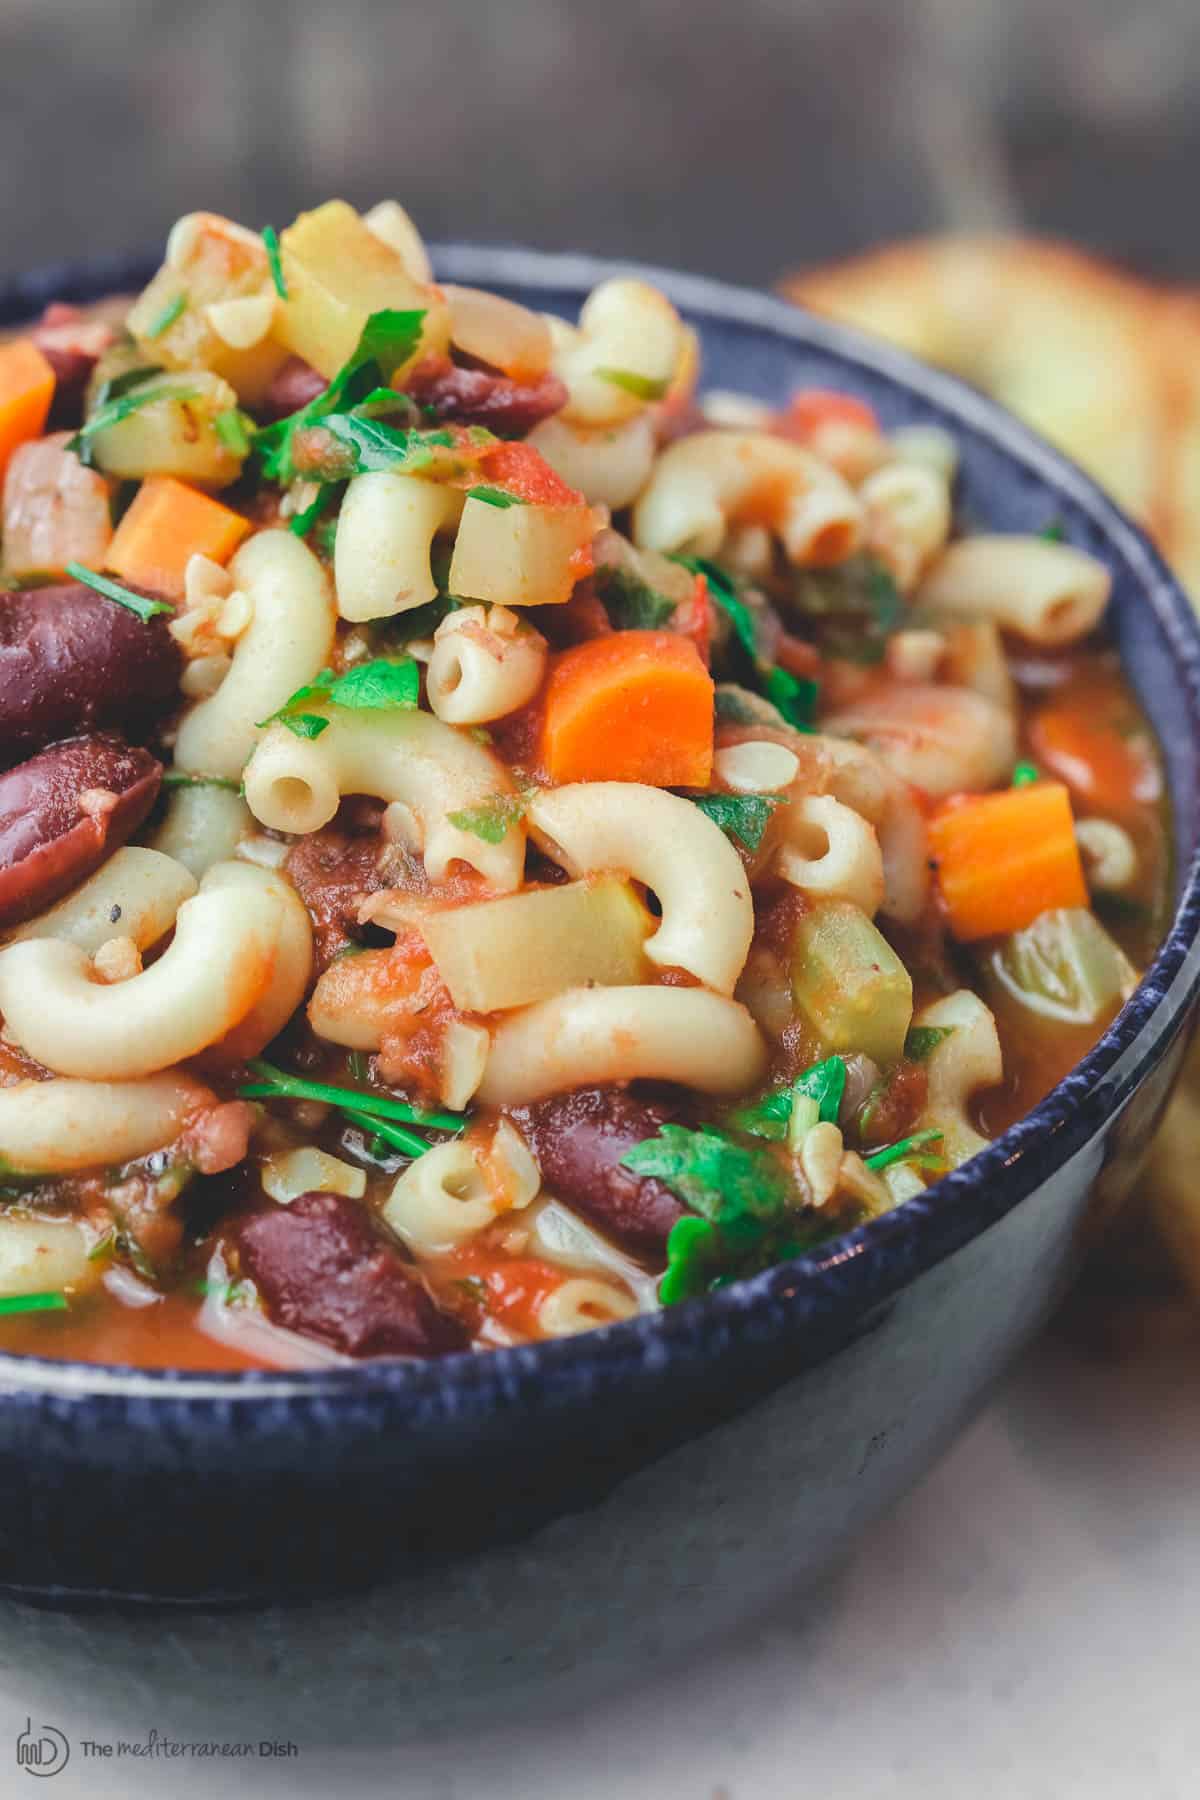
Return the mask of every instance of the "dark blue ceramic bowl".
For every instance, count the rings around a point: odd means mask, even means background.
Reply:
[[[543,1672],[616,1646],[622,1659],[672,1646],[756,1605],[780,1583],[817,1570],[935,1456],[1049,1310],[1072,1274],[1092,1219],[1128,1189],[1179,1066],[1200,982],[1197,846],[1200,778],[1200,636],[1188,604],[1151,547],[1086,477],[994,405],[948,377],[760,294],[650,270],[702,334],[706,382],[778,399],[799,385],[836,386],[865,397],[889,427],[929,420],[950,428],[962,450],[962,511],[977,526],[1030,532],[1060,518],[1069,540],[1101,557],[1114,572],[1112,623],[1126,668],[1162,738],[1174,811],[1180,906],[1170,936],[1137,992],[1088,1059],[1025,1120],[926,1194],[841,1240],[708,1299],[571,1340],[425,1364],[375,1363],[351,1371],[197,1376],[0,1357],[0,1590],[64,1607],[115,1600],[213,1605],[289,1600],[398,1576],[396,1630],[429,1673],[431,1645],[455,1634],[496,1666],[513,1657],[515,1607],[522,1615],[527,1667]],[[438,255],[439,273],[566,315],[612,267],[588,258],[453,246]],[[149,263],[61,267],[0,288],[0,324],[21,322],[52,298],[86,300],[143,282]]]

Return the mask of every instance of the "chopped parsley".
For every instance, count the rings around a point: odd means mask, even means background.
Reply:
[[[797,677],[777,665],[768,670],[763,678],[763,688],[766,696],[793,729],[810,733],[814,728],[819,697],[819,685],[815,680]]]
[[[780,800],[776,797],[750,794],[689,794],[689,798],[730,837],[752,852],[758,849],[767,825]]]
[[[325,482],[320,485],[316,495],[310,504],[292,517],[289,523],[289,530],[297,536],[304,537],[327,509],[337,494],[342,491],[343,484],[338,482]]]
[[[0,1317],[37,1312],[64,1311],[68,1309],[68,1302],[64,1294],[57,1292],[43,1292],[37,1293],[16,1295],[0,1298]]]
[[[797,570],[792,600],[798,611],[806,617],[824,653],[867,666],[883,660],[888,638],[907,616],[904,599],[887,569],[873,557],[860,554],[834,568]]]
[[[160,784],[165,788],[200,787],[214,787],[237,793],[241,793],[241,783],[233,779],[192,774],[173,768],[164,771]]]
[[[737,1129],[775,1141],[783,1140],[787,1136],[796,1099],[801,1098],[815,1102],[819,1122],[837,1123],[847,1077],[844,1059],[836,1055],[809,1066],[788,1085],[768,1091],[759,1101],[740,1109],[730,1116],[729,1123]]]
[[[630,571],[613,565],[602,565],[595,573],[596,590],[615,630],[656,630],[666,625],[675,614],[676,604]]]
[[[1065,542],[1066,534],[1065,522],[1059,517],[1055,517],[1046,523],[1038,532],[1038,536],[1044,541],[1055,543]]]
[[[164,399],[181,404],[201,397],[196,387],[180,386],[168,379],[160,380],[146,379],[147,372],[152,375],[157,371],[129,371],[129,377],[116,378],[104,391],[107,396],[92,412],[78,432],[67,443],[66,448],[74,453],[85,466],[92,467],[92,443],[96,435],[116,425],[154,401]]]
[[[635,1174],[658,1178],[700,1215],[684,1217],[673,1225],[667,1244],[667,1268],[658,1288],[664,1306],[713,1290],[731,1280],[793,1257],[830,1232],[830,1223],[794,1212],[792,1188],[782,1164],[768,1151],[743,1147],[718,1131],[663,1125],[658,1136],[634,1146],[620,1161]]]
[[[520,497],[494,486],[478,485],[467,490],[467,498],[476,500],[498,509],[506,509],[527,504]]]
[[[251,431],[254,421],[248,421],[237,407],[231,407],[213,417],[213,427],[218,440],[236,456],[245,457],[251,449]]]
[[[1032,761],[1021,760],[1013,768],[1011,779],[1011,786],[1018,787],[1034,784],[1040,779],[1040,771]]]
[[[746,680],[764,695],[793,729],[806,732],[813,730],[819,694],[816,681],[799,679],[783,668],[767,663],[760,653],[758,626],[754,611],[741,596],[736,579],[719,565],[705,557],[673,556],[673,560],[704,577],[713,600],[730,620],[736,642],[744,654],[741,661],[749,667],[744,671]]]
[[[188,298],[186,293],[181,292],[174,297],[162,310],[143,334],[145,338],[154,340],[162,336],[175,324],[187,307]]]
[[[467,832],[492,845],[500,845],[511,826],[519,822],[527,810],[533,796],[530,792],[519,794],[496,794],[475,806],[447,814],[448,822],[457,829]]]
[[[904,1041],[904,1054],[907,1059],[917,1062],[924,1061],[943,1042],[953,1033],[954,1027],[911,1026]]]
[[[670,379],[648,377],[635,371],[612,367],[598,367],[593,371],[596,377],[643,401],[650,402],[661,400],[669,390]]]
[[[298,437],[334,414],[368,400],[414,353],[420,342],[425,310],[382,309],[369,317],[353,354],[321,394],[294,413],[256,433],[253,445],[261,460],[264,475],[285,484],[302,475],[292,455]]]
[[[257,723],[260,730],[278,721],[299,738],[316,739],[331,722],[320,714],[306,710],[309,705],[332,705],[354,710],[413,710],[418,703],[420,675],[418,664],[410,657],[380,658],[354,665],[339,676],[328,669],[322,670],[312,682],[300,688],[274,714]]]
[[[713,600],[728,617],[738,640],[756,668],[759,662],[757,625],[752,611],[739,596],[734,578],[725,570],[709,558],[679,555],[670,558],[695,573],[703,575]]]
[[[66,564],[66,572],[78,581],[137,615],[144,623],[156,615],[173,613],[174,607],[163,601],[149,599],[78,563],[71,561]]]
[[[277,231],[269,225],[262,230],[262,237],[267,256],[272,281],[278,296],[281,300],[287,301],[289,297],[286,282],[283,274],[279,241]]]
[[[943,1135],[940,1129],[930,1128],[911,1135],[864,1158],[865,1166],[869,1169],[877,1171],[909,1158],[924,1145],[942,1141]]]
[[[403,1130],[395,1121],[455,1133],[460,1132],[466,1122],[464,1114],[441,1111],[425,1111],[373,1091],[360,1091],[331,1084],[310,1081],[283,1071],[262,1059],[251,1059],[246,1065],[259,1079],[237,1089],[242,1098],[311,1100],[335,1106],[353,1124],[408,1156],[420,1156],[432,1146],[415,1132]]]

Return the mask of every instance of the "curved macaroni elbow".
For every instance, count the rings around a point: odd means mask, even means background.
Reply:
[[[876,753],[894,775],[931,795],[941,796],[962,790],[983,791],[1006,780],[1016,759],[1016,732],[1012,713],[972,689],[930,684],[914,684],[896,687],[861,701],[823,721],[824,732],[853,739]]]
[[[89,1259],[90,1239],[81,1225],[73,1220],[50,1219],[30,1214],[21,1215],[10,1212],[0,1217],[0,1298],[50,1291],[79,1290],[97,1285],[103,1271],[100,1263]]]
[[[348,486],[337,524],[334,562],[338,609],[344,619],[359,622],[396,615],[433,601],[438,591],[430,568],[434,536],[456,523],[463,509],[464,493],[458,489],[418,477],[385,471],[373,471],[356,476]]]
[[[170,791],[164,819],[151,840],[152,849],[184,866],[197,881],[216,863],[232,858],[240,842],[254,832],[254,823],[244,800],[229,788],[200,782],[176,786]]]
[[[581,426],[556,415],[539,423],[526,439],[566,483],[583,494],[589,503],[619,510],[632,503],[650,476],[657,445],[653,420],[648,410],[618,424],[598,427]]]
[[[78,945],[54,939],[33,939],[0,950],[0,1008],[8,1033],[25,1051],[55,1073],[95,1080],[130,1080],[157,1072],[209,1048],[234,1028],[264,996],[275,974],[281,906],[274,894],[218,888],[197,894],[179,908],[172,943],[159,959],[142,972],[110,986],[96,980],[87,954]]]
[[[998,1083],[1003,1077],[1002,1054],[994,1018],[988,1007],[971,990],[961,989],[923,1008],[912,1020],[915,1027],[944,1030],[950,1033],[938,1043],[925,1059],[928,1086],[925,1108],[919,1122],[920,1127],[942,1131],[942,1154],[955,1167],[987,1146],[988,1140],[979,1134],[970,1123],[966,1105],[977,1090]]]
[[[252,813],[268,828],[307,835],[332,819],[343,794],[367,794],[390,802],[409,826],[412,846],[423,854],[426,872],[434,883],[444,880],[454,862],[466,863],[499,891],[511,892],[522,884],[526,834],[519,820],[510,820],[499,843],[493,844],[453,824],[449,815],[515,796],[514,784],[505,766],[475,739],[430,715],[416,710],[369,714],[329,708],[327,728],[314,740],[300,740],[279,724],[268,729],[245,771],[245,794]]]
[[[603,282],[593,290],[582,308],[577,328],[556,317],[546,317],[553,343],[552,368],[568,389],[568,400],[562,415],[573,423],[589,426],[613,425],[631,419],[669,391],[686,348],[686,328],[671,301],[657,289],[638,279],[618,277]]]
[[[576,877],[609,870],[626,873],[653,891],[661,906],[662,920],[643,948],[657,968],[681,968],[718,993],[731,994],[747,957],[754,928],[753,905],[746,874],[738,854],[719,827],[692,803],[664,790],[636,783],[574,783],[538,794],[526,815],[544,851]]]
[[[235,644],[231,667],[215,693],[191,707],[180,723],[175,748],[175,765],[182,770],[237,781],[260,735],[259,722],[269,717],[327,664],[335,640],[336,614],[328,579],[316,555],[288,530],[271,530],[255,534],[238,550],[228,568],[235,587],[245,593],[253,610],[250,622]]]
[[[0,1155],[9,1168],[26,1175],[57,1176],[85,1169],[116,1166],[176,1143],[201,1109],[217,1103],[210,1089],[174,1071],[131,1081],[76,1080],[24,1081],[0,1090]]]
[[[885,887],[882,852],[874,829],[861,815],[830,795],[804,795],[792,800],[783,813],[783,840],[775,863],[783,879],[803,892],[825,898],[850,900],[872,919],[883,902]]]
[[[860,546],[865,509],[850,485],[832,469],[797,444],[768,434],[718,430],[694,433],[672,443],[659,456],[633,510],[633,537],[637,545],[669,553],[716,554],[733,525],[766,525],[779,539],[793,565],[822,565],[840,562]]]
[[[531,699],[542,681],[547,659],[547,644],[542,635],[505,607],[468,606],[449,614],[435,630],[433,652],[427,667],[427,696],[435,716],[453,725],[482,724],[508,715]]]
[[[918,587],[917,598],[921,606],[976,619],[988,619],[1038,645],[1055,648],[1071,643],[1095,630],[1105,609],[1111,589],[1112,575],[1101,561],[1071,546],[1037,537],[982,534],[957,540],[945,550]]]
[[[857,491],[866,511],[865,545],[882,559],[902,592],[909,593],[932,560],[945,545],[951,529],[952,513],[949,483],[944,476],[916,462],[893,462],[867,476]]]
[[[141,952],[159,941],[172,927],[181,904],[197,892],[196,880],[185,866],[159,851],[138,846],[125,846],[115,852],[98,871],[61,902],[9,933],[4,941],[11,943],[32,938],[54,938],[75,944],[91,956],[103,945],[117,935],[131,939]]]
[[[478,1097],[484,1104],[517,1105],[579,1086],[646,1078],[676,1082],[709,1094],[732,1095],[753,1088],[765,1075],[768,1060],[764,1040],[745,1006],[702,988],[636,986],[571,990],[504,1019],[495,1031]]]
[[[541,1186],[540,1170],[520,1133],[508,1120],[499,1122],[488,1144],[463,1138],[436,1146],[413,1162],[396,1181],[382,1214],[389,1227],[418,1255],[443,1254],[458,1248],[503,1214],[527,1207],[536,1198]]]
[[[216,892],[242,896],[267,896],[279,906],[273,974],[262,996],[213,1049],[229,1060],[244,1061],[256,1055],[278,1035],[304,999],[311,978],[313,962],[313,932],[310,914],[292,885],[282,874],[246,862],[230,861],[212,866],[201,882],[200,893]]]

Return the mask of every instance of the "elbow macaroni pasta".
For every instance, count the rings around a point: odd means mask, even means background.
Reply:
[[[923,606],[970,618],[989,620],[1041,646],[1054,647],[1072,643],[1097,627],[1111,591],[1111,575],[1101,562],[1074,547],[1040,538],[991,536],[984,534],[950,544],[921,583],[918,598]]]

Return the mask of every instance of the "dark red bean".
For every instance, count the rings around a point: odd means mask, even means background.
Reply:
[[[101,354],[116,341],[116,332],[108,322],[87,315],[80,307],[56,301],[48,306],[30,334],[33,341],[50,363],[57,379],[48,428],[59,428],[80,423],[85,389]]]
[[[655,1135],[672,1116],[671,1109],[659,1102],[644,1100],[614,1086],[578,1090],[515,1110],[514,1116],[530,1142],[547,1188],[618,1242],[637,1253],[664,1255],[667,1235],[686,1210],[662,1182],[637,1175],[621,1166],[620,1160],[635,1144]]]
[[[163,766],[145,750],[128,747],[116,738],[90,735],[56,744],[0,776],[0,925],[7,928],[39,913],[88,876],[137,829],[149,811],[159,790]]]
[[[0,594],[0,767],[7,766],[58,739],[102,726],[120,725],[132,730],[148,722],[176,697],[183,658],[161,614],[144,623],[132,612],[79,583]]]
[[[566,403],[568,393],[562,381],[548,373],[531,382],[518,382],[497,373],[481,369],[460,367],[432,361],[417,366],[404,381],[405,391],[420,404],[427,422],[453,422],[486,427],[504,438],[522,437],[544,419],[558,412]]]
[[[291,356],[280,368],[267,386],[258,410],[259,415],[265,423],[275,422],[299,410],[325,390],[327,384],[324,378],[305,361],[297,356]]]
[[[239,1226],[237,1236],[242,1263],[257,1285],[272,1321],[356,1357],[386,1355],[437,1356],[465,1347],[469,1334],[464,1323],[438,1306],[395,1244],[387,1239],[360,1202],[330,1192],[308,1191],[284,1207],[253,1215]]]

